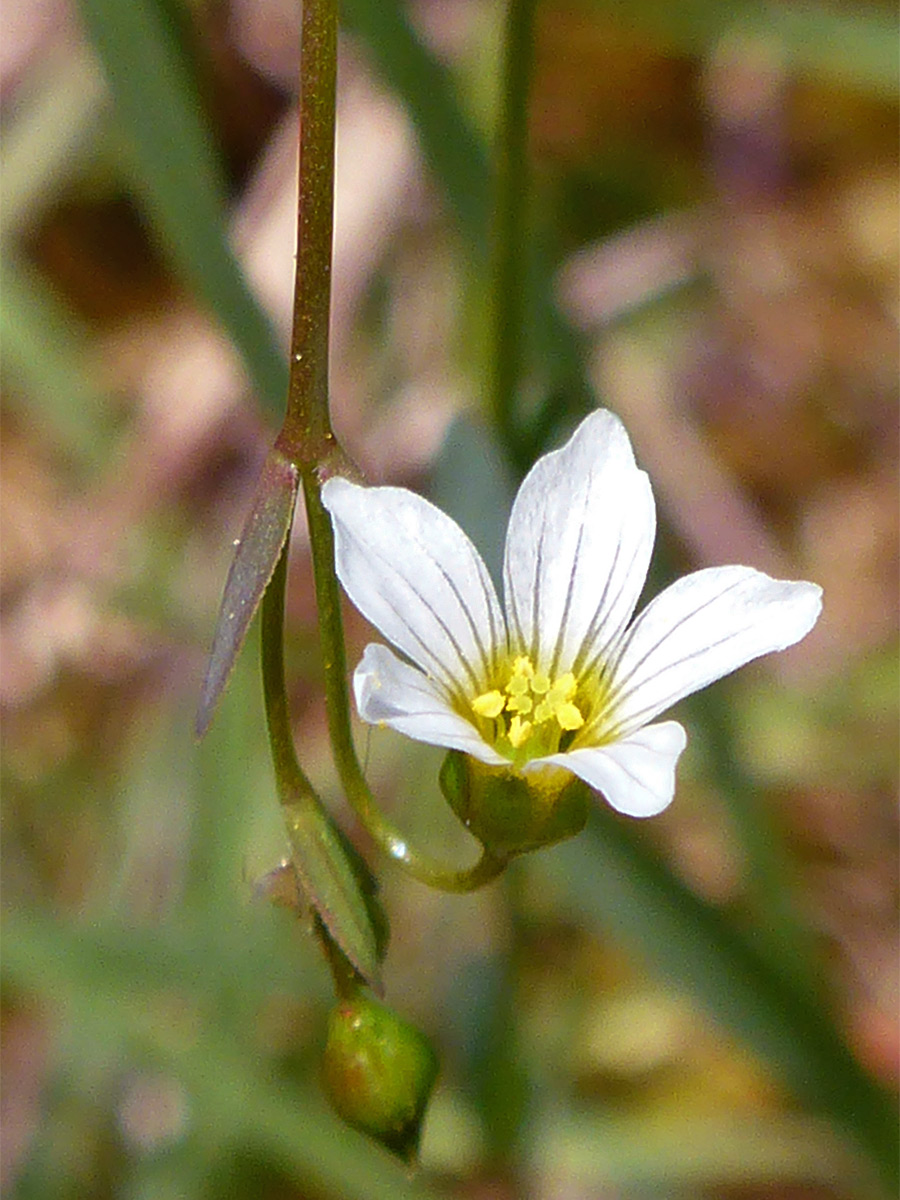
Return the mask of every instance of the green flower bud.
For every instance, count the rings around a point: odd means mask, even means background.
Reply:
[[[470,832],[497,858],[504,859],[553,844],[579,833],[585,825],[589,809],[589,792],[583,783],[569,772],[552,766],[524,775],[511,768],[488,766],[458,751],[450,751],[445,758],[440,774],[440,786],[452,809]]]
[[[413,1162],[417,1154],[423,1118],[438,1072],[437,1056],[428,1040],[417,1028],[394,1012],[361,993],[336,1005],[329,1015],[328,1033],[323,1062],[324,1085],[333,1107],[347,1123],[376,1140],[407,1163]]]

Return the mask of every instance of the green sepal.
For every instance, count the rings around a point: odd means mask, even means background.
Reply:
[[[580,780],[561,768],[550,767],[525,775],[510,768],[488,766],[458,751],[449,751],[440,770],[440,786],[453,811],[471,834],[496,858],[505,859],[557,843],[580,833],[586,822],[590,806],[589,793]]]

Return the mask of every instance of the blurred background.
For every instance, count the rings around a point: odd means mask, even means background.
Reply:
[[[811,1198],[875,1196],[890,1177],[897,1078],[898,140],[895,5],[546,0],[537,7],[530,140],[529,266],[522,300],[527,368],[515,440],[486,404],[490,317],[486,247],[504,9],[489,0],[350,0],[342,6],[332,350],[333,422],[369,479],[420,488],[457,516],[496,567],[510,497],[527,463],[599,403],[621,414],[655,486],[662,528],[652,587],[685,570],[732,561],[824,585],[825,614],[805,642],[680,706],[691,736],[672,809],[639,827],[603,812],[578,840],[519,862],[502,881],[469,898],[433,894],[382,863],[343,805],[329,759],[304,523],[299,513],[290,562],[288,664],[300,758],[381,878],[393,928],[386,996],[434,1038],[444,1064],[422,1143],[422,1171],[411,1177],[327,1112],[317,1077],[331,982],[303,920],[260,897],[286,849],[266,748],[253,637],[207,740],[193,743],[192,718],[229,558],[281,414],[294,271],[299,4],[292,0],[6,0],[0,17],[2,89],[2,625],[2,1192],[13,1197],[247,1198]],[[437,793],[438,751],[360,729],[371,782],[396,821],[425,847],[462,864],[473,852]],[[371,632],[348,610],[348,657],[355,662]]]

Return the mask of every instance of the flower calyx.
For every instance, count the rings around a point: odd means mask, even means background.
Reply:
[[[453,811],[467,829],[493,857],[503,860],[559,842],[579,833],[585,825],[590,805],[590,792],[581,781],[566,770],[550,766],[525,773],[512,769],[489,766],[459,751],[449,751],[440,770],[440,786]]]

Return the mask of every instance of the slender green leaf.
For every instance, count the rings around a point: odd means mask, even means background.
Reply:
[[[297,469],[274,448],[266,459],[252,507],[238,542],[226,582],[196,720],[196,733],[201,738],[209,727],[219,698],[228,681],[252,620],[275,569],[291,527],[299,480]]]
[[[138,194],[158,234],[181,274],[213,313],[242,355],[260,401],[274,419],[282,417],[287,385],[286,361],[277,348],[273,329],[251,293],[227,241],[225,185],[212,134],[190,66],[164,4],[153,0],[78,0],[86,27],[104,68],[126,143]]]
[[[744,770],[738,765],[739,755],[735,724],[731,714],[736,711],[729,682],[722,682],[689,698],[685,703],[688,726],[697,730],[709,762],[710,775],[719,785],[722,802],[745,862],[745,893],[747,902],[756,919],[758,933],[768,944],[769,958],[799,990],[820,995],[825,981],[822,966],[815,951],[812,934],[795,905],[792,884],[793,865],[782,832],[765,802]]]
[[[363,38],[385,79],[404,102],[416,127],[425,160],[442,187],[477,261],[482,262],[487,251],[489,215],[489,167],[485,147],[459,103],[453,79],[449,72],[423,44],[412,28],[401,5],[395,0],[343,0],[342,13],[351,29]]]
[[[448,428],[442,445],[432,466],[429,493],[434,503],[453,516],[478,547],[496,585],[500,588],[506,526],[515,490],[508,465],[496,440],[482,424],[463,414],[454,419]]]
[[[340,832],[314,795],[296,789],[289,796],[283,789],[281,797],[286,825],[292,849],[292,858],[305,893],[334,940],[355,968],[378,993],[382,990],[380,970],[380,947],[373,924],[371,907],[363,893],[358,875],[353,868]]]

